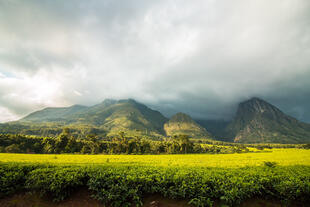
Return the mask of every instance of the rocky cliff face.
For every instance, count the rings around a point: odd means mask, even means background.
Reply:
[[[253,98],[244,102],[240,103],[235,117],[225,130],[227,137],[231,137],[234,142],[253,143],[304,143],[310,141],[310,125],[305,123],[300,122],[294,118],[289,116],[285,114],[280,110],[276,107],[261,99],[257,98]]]

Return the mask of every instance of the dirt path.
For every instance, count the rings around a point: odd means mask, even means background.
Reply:
[[[26,193],[20,193],[6,198],[0,199],[0,207],[105,207],[103,204],[91,197],[91,193],[86,190],[80,190],[73,194],[67,199],[61,202],[55,203],[47,199],[40,198],[38,194]],[[151,195],[153,196],[148,196],[144,199],[144,203],[143,207],[193,207],[188,205],[186,201],[178,201],[164,198],[156,195]]]
[[[98,201],[92,198],[90,192],[85,189],[82,189],[74,193],[66,200],[61,202],[55,203],[48,199],[40,198],[38,194],[26,193],[20,193],[6,198],[0,199],[0,207],[106,207]],[[158,195],[149,195],[144,199],[144,203],[143,207],[193,207],[187,204],[187,201],[171,200]],[[279,202],[261,200],[257,199],[253,199],[245,202],[239,207],[283,207]],[[291,207],[310,207],[310,203],[309,205],[294,205]],[[215,204],[214,207],[218,207],[221,205]]]

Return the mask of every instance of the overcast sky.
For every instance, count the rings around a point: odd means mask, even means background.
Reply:
[[[0,0],[0,122],[15,120],[33,111],[49,106],[68,106],[74,104],[93,105],[107,98],[121,99],[126,98],[133,98],[163,112],[167,117],[178,111],[186,112],[196,118],[215,119],[229,119],[235,112],[237,103],[254,96],[262,98],[277,106],[285,112],[301,120],[310,122],[310,0],[237,0],[233,1],[215,0],[190,1],[186,0],[156,0],[152,1],[140,0],[74,0],[70,1],[56,0]]]

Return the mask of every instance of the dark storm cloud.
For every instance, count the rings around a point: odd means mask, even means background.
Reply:
[[[48,106],[65,106],[77,103],[89,105],[97,103],[106,98],[134,98],[153,107],[160,110],[169,116],[178,111],[186,112],[197,118],[215,118],[228,119],[232,117],[238,102],[256,96],[266,99],[287,113],[305,121],[310,121],[310,80],[310,2],[306,0],[259,0],[255,1],[241,0],[230,2],[225,1],[203,0],[194,2],[166,0],[158,1],[98,1],[94,0],[58,1],[47,0],[13,1],[0,1],[0,105],[1,121],[13,120],[32,111]]]

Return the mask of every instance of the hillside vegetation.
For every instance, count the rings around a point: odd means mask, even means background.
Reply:
[[[251,152],[248,148],[242,145],[211,145],[207,143],[213,143],[213,140],[203,140],[204,144],[201,140],[190,140],[188,136],[184,135],[175,136],[164,141],[159,141],[136,137],[127,137],[124,133],[120,133],[118,136],[108,140],[99,140],[95,135],[89,135],[82,139],[76,139],[67,129],[56,138],[48,137],[39,137],[20,135],[0,135],[0,152],[15,153],[42,153],[46,154],[55,153],[70,153],[93,154],[171,154],[202,153],[236,153],[234,152],[242,153]],[[301,146],[291,146],[294,147],[303,147]]]
[[[188,135],[192,137],[201,138],[201,137],[206,138],[211,138],[211,136],[207,131],[207,130],[194,121],[189,115],[182,113],[178,113],[173,116],[172,116],[170,120],[164,124],[164,129],[166,133],[167,136],[173,136],[183,134]]]
[[[310,143],[310,124],[301,122],[296,119],[285,114],[279,109],[263,100],[258,98],[253,98],[239,104],[235,117],[230,121],[214,120],[202,119],[195,121],[188,115],[180,112],[168,119],[158,111],[150,109],[149,107],[132,99],[118,100],[114,100],[108,99],[99,104],[89,107],[78,105],[74,105],[70,107],[56,108],[47,108],[32,113],[18,121],[0,124],[0,134],[17,134],[56,137],[62,132],[63,128],[70,128],[71,133],[77,138],[84,138],[89,135],[94,135],[99,139],[112,138],[118,136],[120,132],[125,132],[127,136],[136,137],[143,137],[154,140],[163,140],[170,137],[184,135],[197,139],[211,139],[229,142],[248,143]]]

